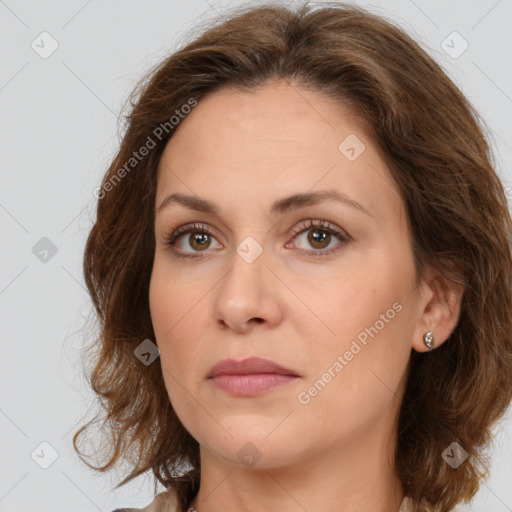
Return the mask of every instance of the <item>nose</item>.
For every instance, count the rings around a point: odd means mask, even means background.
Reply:
[[[231,329],[240,333],[251,331],[258,324],[268,324],[268,327],[274,327],[281,321],[282,311],[279,295],[283,288],[275,274],[268,266],[269,262],[264,252],[252,262],[247,261],[236,252],[234,252],[231,267],[213,290],[214,296],[213,314],[217,323],[224,329]]]

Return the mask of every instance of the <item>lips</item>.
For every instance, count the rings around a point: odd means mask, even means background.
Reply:
[[[296,372],[272,361],[265,359],[254,357],[240,361],[229,359],[223,360],[216,364],[210,371],[208,379],[216,389],[235,397],[257,397],[266,393],[280,389],[284,389],[286,384],[292,384],[300,379]]]
[[[208,378],[212,378],[221,375],[247,375],[267,373],[294,376],[298,377],[298,374],[293,370],[284,367],[270,360],[256,357],[251,357],[240,361],[229,359],[223,360],[213,366],[208,375]]]

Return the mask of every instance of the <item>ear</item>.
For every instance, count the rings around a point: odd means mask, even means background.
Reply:
[[[459,320],[462,298],[464,290],[463,286],[452,281],[445,277],[438,270],[430,270],[426,279],[422,283],[420,289],[421,290],[419,303],[420,313],[414,330],[412,342],[412,348],[418,352],[425,352],[436,348],[445,342],[449,337],[455,328]],[[424,342],[424,334],[429,331],[433,332],[434,342],[432,349],[429,349]]]

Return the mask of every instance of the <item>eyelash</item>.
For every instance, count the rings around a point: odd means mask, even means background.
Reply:
[[[294,239],[299,235],[314,228],[318,230],[327,232],[337,237],[342,242],[335,247],[337,248],[312,250],[313,251],[301,250],[307,255],[311,255],[316,257],[334,253],[341,249],[340,247],[349,241],[351,237],[336,229],[327,221],[315,221],[308,219],[300,224],[290,232]],[[215,237],[206,225],[193,223],[184,225],[169,233],[164,236],[164,243],[169,246],[173,247],[181,236],[187,234],[196,232],[206,234]],[[203,258],[204,254],[193,254],[176,252],[177,258],[187,258],[194,259]]]

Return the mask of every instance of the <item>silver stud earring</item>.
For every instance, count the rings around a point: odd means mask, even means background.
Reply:
[[[424,335],[423,337],[423,341],[426,347],[427,347],[430,349],[432,349],[434,345],[434,336],[432,331],[427,331]]]

